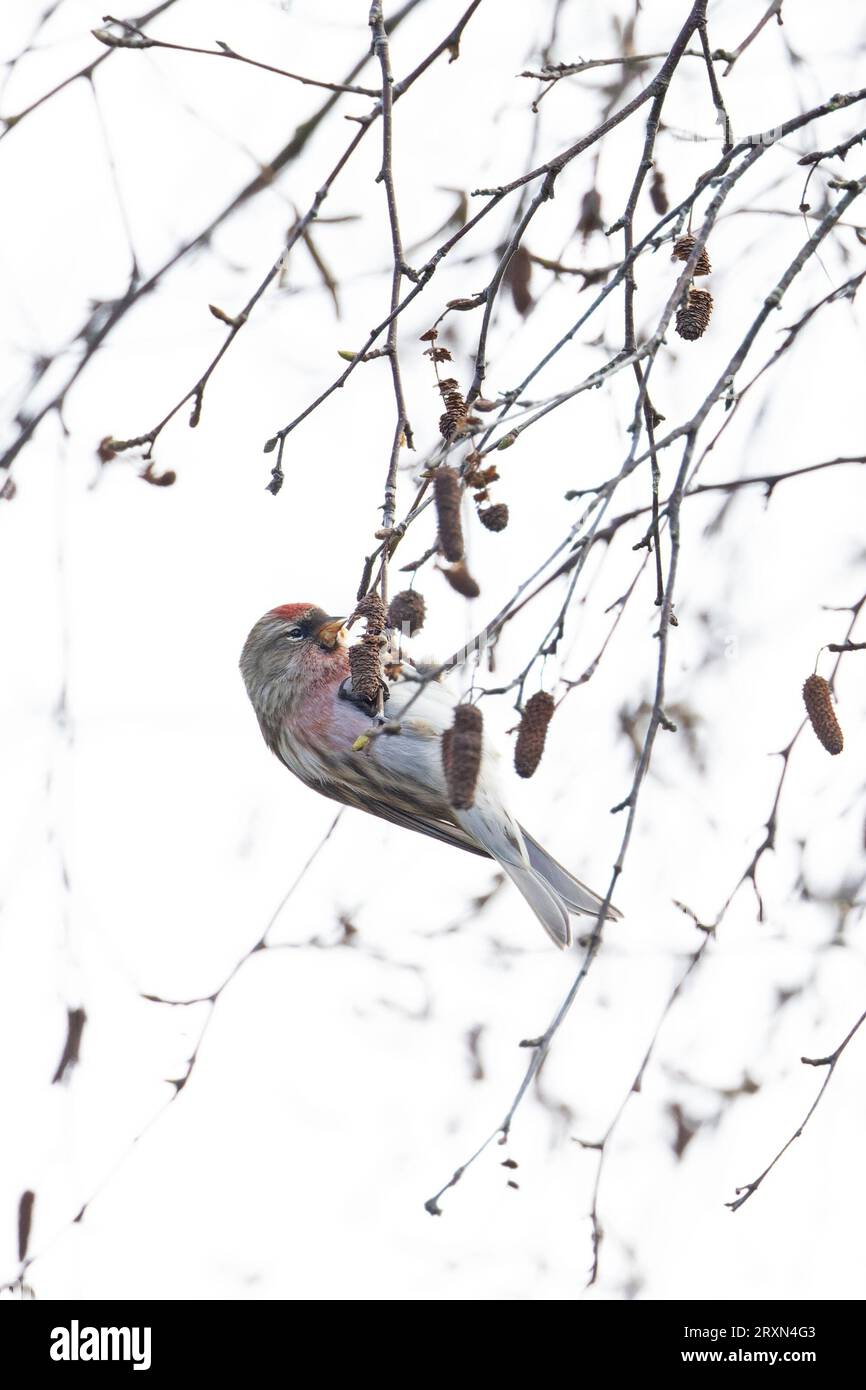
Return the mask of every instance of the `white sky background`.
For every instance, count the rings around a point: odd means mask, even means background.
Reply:
[[[665,1025],[652,1063],[608,1151],[601,1190],[602,1276],[586,1296],[595,1155],[572,1141],[599,1139],[626,1093],[666,1002],[700,937],[673,899],[711,921],[759,843],[779,772],[774,758],[802,719],[800,689],[822,643],[842,638],[848,616],[823,612],[863,592],[863,483],[853,467],[738,497],[717,534],[705,534],[720,499],[687,501],[668,702],[695,712],[702,771],[678,735],[660,734],[617,901],[623,909],[543,1072],[543,1096],[526,1099],[506,1152],[493,1145],[430,1219],[422,1204],[502,1118],[523,1071],[519,1039],[540,1034],[581,962],[553,950],[510,886],[475,916],[470,904],[494,882],[487,863],[348,812],[277,924],[274,943],[337,938],[341,912],[359,929],[354,948],[279,950],[254,956],[220,1000],[188,1087],[136,1145],[132,1142],[164,1104],[204,1021],[204,1007],[171,1009],[140,998],[206,996],[254,941],[335,814],[266,753],[235,667],[246,630],[274,603],[305,600],[347,612],[376,526],[394,418],[387,364],[370,363],[289,439],[282,494],[270,497],[263,441],[325,387],[387,309],[389,251],[378,129],[367,136],[322,211],[363,220],[318,228],[315,241],[340,281],[340,321],[301,247],[217,370],[196,432],[183,410],[158,441],[156,467],[178,471],[174,488],[148,488],[130,458],[97,475],[96,443],[148,430],[196,379],[223,339],[208,302],[235,313],[278,255],[295,207],[304,211],[368,102],[345,96],[296,163],[127,316],[67,398],[64,435],[51,415],[16,462],[17,498],[1,505],[0,1104],[5,1121],[0,1198],[0,1281],[15,1277],[15,1214],[22,1189],[37,1192],[30,1281],[39,1297],[416,1299],[863,1298],[864,1039],[847,1051],[808,1130],[739,1213],[723,1206],[797,1127],[824,1076],[798,1060],[832,1051],[865,1006],[863,915],[800,899],[800,869],[814,895],[862,894],[864,659],[847,656],[837,684],[847,750],[831,761],[807,729],[791,760],[775,852],[761,860],[764,924],[747,885]],[[54,355],[82,323],[90,300],[123,294],[130,254],[105,148],[108,141],[138,261],[147,274],[225,204],[321,102],[322,93],[236,64],[182,54],[116,52],[96,73],[96,98],[80,81],[0,142],[3,390],[13,415],[34,354]],[[539,159],[563,149],[599,119],[598,76],[564,82],[531,114],[535,85],[514,75],[537,62],[552,10],[484,2],[466,30],[459,63],[440,61],[395,108],[395,172],[407,247],[445,221],[458,190],[499,183],[523,172],[537,122]],[[469,608],[429,567],[418,579],[431,613],[421,648],[443,654],[485,624],[577,516],[564,491],[605,479],[627,453],[633,382],[627,374],[553,413],[498,459],[512,523],[502,536],[468,526],[482,597]],[[648,569],[599,670],[558,711],[537,777],[510,783],[522,820],[595,888],[606,887],[624,824],[608,810],[628,792],[633,762],[617,714],[652,696],[656,661],[654,586]],[[763,155],[710,238],[716,313],[699,344],[671,338],[653,370],[654,401],[673,424],[701,401],[806,233],[796,213],[805,179],[798,154],[840,141],[863,124],[857,105]],[[751,396],[702,469],[705,483],[863,451],[861,306],[831,305]],[[765,129],[856,85],[865,23],[857,5],[787,2],[784,36],[809,61],[793,69],[772,23],[723,86],[736,133]],[[310,75],[340,81],[367,43],[366,3],[183,3],[151,27],[155,36],[207,46],[220,37],[241,51]],[[506,203],[456,250],[401,321],[406,390],[420,456],[436,443],[439,404],[418,338],[450,298],[484,288],[514,203]],[[575,283],[535,272],[537,307],[524,323],[503,294],[489,343],[487,394],[511,388],[589,303]],[[641,523],[594,551],[545,687],[589,664],[637,562]],[[683,198],[720,149],[703,65],[685,59],[669,95],[657,155],[672,201]],[[14,113],[95,55],[99,8],[65,0],[3,92],[0,111]],[[582,195],[592,186],[593,154],[571,164],[525,238],[532,252],[587,266],[618,260],[622,237],[573,237]],[[863,262],[851,230],[833,236],[801,275],[750,357],[750,377],[792,322]],[[545,397],[600,367],[622,330],[620,293],[532,387]],[[620,216],[644,135],[641,114],[601,144],[598,179],[607,224]],[[611,56],[610,7],[567,4],[553,58]],[[450,29],[462,6],[425,4],[394,35],[392,65],[401,77]],[[495,679],[521,669],[563,598],[558,584],[505,630]],[[637,329],[650,332],[675,279],[666,248],[638,264]],[[709,7],[712,45],[736,47],[765,6],[724,0]],[[688,6],[645,4],[637,50],[666,50]],[[80,1067],[52,1088],[70,1006],[88,1012]],[[25,45],[39,6],[6,5],[1,49],[10,58]],[[478,316],[452,316],[456,375],[468,386]],[[674,1103],[702,1125],[680,1162],[672,1151]],[[504,735],[516,718],[508,699],[484,700],[485,721]],[[433,540],[430,511],[400,548],[403,564]],[[618,496],[616,512],[648,499],[642,470]],[[473,1080],[466,1034],[480,1025],[484,1080]],[[811,181],[817,205],[835,163]],[[638,235],[656,220],[643,194]],[[759,1089],[727,1100],[748,1076]],[[54,713],[66,684],[68,722]],[[860,176],[862,148],[843,169]],[[680,455],[663,459],[669,485]]]

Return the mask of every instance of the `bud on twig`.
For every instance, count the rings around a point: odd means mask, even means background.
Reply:
[[[158,474],[154,469],[153,463],[149,462],[143,470],[139,473],[139,477],[153,486],[162,487],[168,487],[173,485],[176,481],[177,475],[175,471],[170,469]]]
[[[236,329],[242,327],[246,320],[246,315],[242,314],[235,315],[231,315],[215,304],[209,304],[208,307],[212,315],[218,320],[228,326]]]
[[[515,769],[520,777],[529,778],[534,774],[540,762],[544,749],[548,725],[555,710],[555,702],[552,695],[547,692],[539,691],[529,698],[524,709],[519,726],[514,758]]]
[[[475,790],[481,763],[483,722],[481,712],[476,706],[463,704],[456,708],[452,727],[442,737],[442,759],[449,799],[454,808],[460,810],[468,809],[473,805]]]
[[[803,698],[811,725],[817,737],[825,749],[832,755],[838,755],[843,749],[843,735],[833,707],[832,696],[829,684],[826,679],[814,673],[805,682],[803,688]]]

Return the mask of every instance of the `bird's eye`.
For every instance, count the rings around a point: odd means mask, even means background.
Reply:
[[[295,641],[303,639],[304,633],[302,629],[298,627],[294,627],[288,631],[287,636],[289,640]]]

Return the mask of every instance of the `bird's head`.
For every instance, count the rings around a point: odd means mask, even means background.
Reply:
[[[343,680],[349,672],[346,638],[344,631],[345,618],[330,616],[317,606],[307,603],[284,604],[269,611],[255,625],[246,640],[240,662],[241,672],[251,701],[264,727],[292,709],[296,702]]]

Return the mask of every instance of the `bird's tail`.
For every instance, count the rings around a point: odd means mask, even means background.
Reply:
[[[536,871],[524,864],[508,862],[500,858],[499,864],[524,897],[548,934],[558,947],[565,948],[572,943],[568,910],[557,891]]]
[[[505,814],[499,804],[478,802],[471,809],[456,811],[456,823],[496,860],[524,897],[552,940],[561,948],[571,945],[570,913],[597,914],[603,900],[572,876],[529,835]],[[616,909],[609,907],[606,916],[614,918],[621,916]]]
[[[531,867],[537,875],[567,907],[573,913],[596,916],[604,900],[572,875],[537,842],[526,830],[520,827]],[[606,912],[606,917],[611,920],[619,920],[622,914],[610,904]]]

